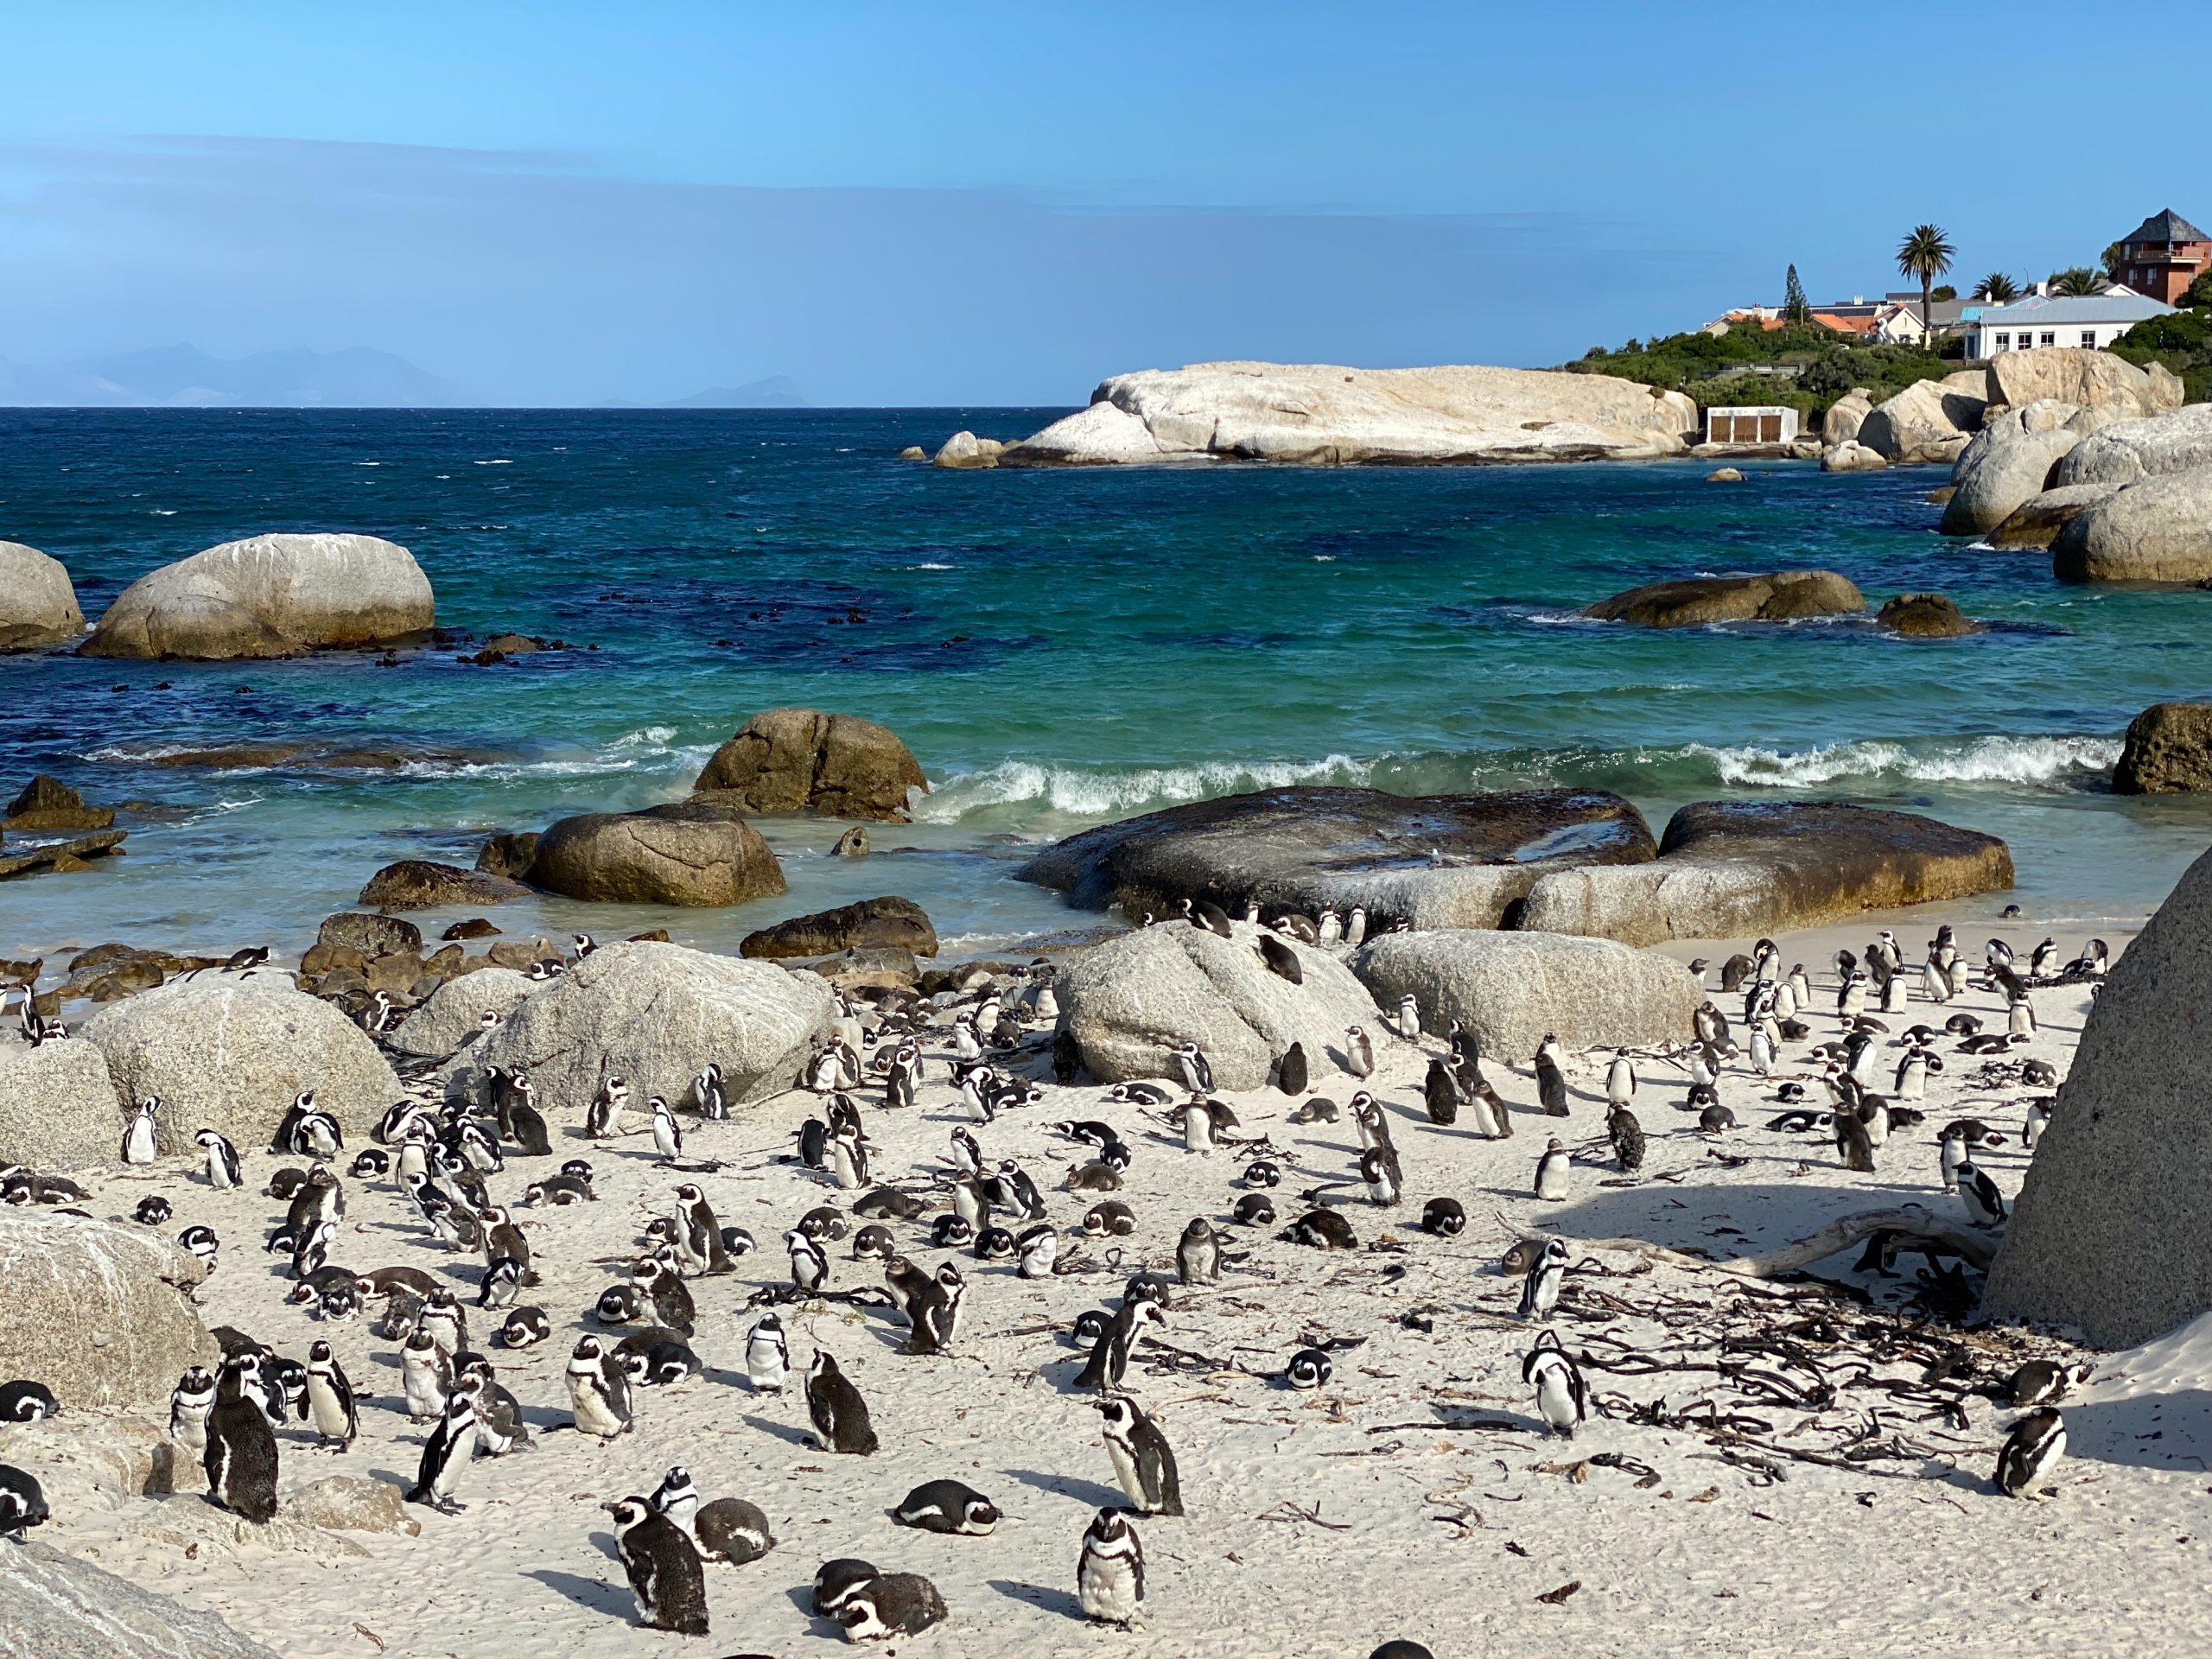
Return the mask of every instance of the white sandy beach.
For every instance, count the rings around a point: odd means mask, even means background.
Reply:
[[[1732,1071],[1721,1090],[1743,1127],[1722,1138],[1699,1135],[1675,1068],[1648,1059],[1635,1107],[1650,1141],[1641,1177],[1621,1179],[1605,1139],[1602,1065],[1581,1058],[1568,1122],[1539,1116],[1527,1056],[1484,1057],[1486,1073],[1516,1109],[1510,1141],[1430,1127],[1419,1104],[1426,1052],[1390,1039],[1379,1074],[1407,1173],[1405,1205],[1378,1211],[1355,1185],[1338,1192],[1365,1249],[1329,1255],[1231,1227],[1248,1257],[1214,1289],[1177,1294],[1160,1344],[1141,1351],[1128,1385],[1176,1448],[1189,1517],[1140,1522],[1150,1572],[1147,1624],[1134,1633],[1083,1623],[1072,1592],[1080,1535],[1098,1505],[1122,1502],[1066,1330],[1080,1311],[1110,1305],[1138,1265],[1173,1273],[1175,1238],[1192,1215],[1225,1224],[1246,1159],[1232,1149],[1198,1157],[1097,1086],[1046,1087],[1047,1101],[977,1128],[987,1153],[1020,1160],[1066,1230],[1096,1198],[1059,1190],[1075,1149],[1046,1126],[1068,1116],[1114,1121],[1136,1154],[1123,1193],[1140,1224],[1113,1263],[1103,1243],[1069,1242],[1078,1270],[1041,1283],[960,1257],[971,1282],[957,1357],[907,1357],[895,1319],[838,1306],[790,1311],[794,1387],[781,1398],[750,1393],[741,1360],[755,1287],[788,1281],[779,1236],[805,1210],[839,1197],[782,1157],[815,1101],[794,1093],[691,1131],[687,1154],[725,1165],[700,1179],[719,1214],[762,1242],[736,1276],[691,1280],[704,1379],[641,1395],[634,1432],[605,1446],[570,1431],[562,1370],[592,1306],[683,1178],[658,1166],[645,1136],[594,1147],[568,1108],[550,1112],[557,1154],[594,1159],[601,1203],[524,1212],[554,1338],[519,1355],[477,1338],[526,1408],[539,1444],[468,1471],[457,1516],[410,1508],[421,1535],[250,1528],[205,1503],[188,1467],[173,1498],[123,1497],[95,1459],[55,1464],[110,1427],[83,1414],[0,1433],[0,1459],[41,1468],[56,1516],[41,1540],[224,1618],[289,1658],[799,1653],[839,1637],[804,1605],[815,1566],[843,1554],[932,1578],[950,1608],[944,1625],[887,1649],[918,1655],[1363,1656],[1389,1637],[1420,1639],[1437,1654],[2192,1652],[2205,1562],[2203,1419],[2125,1379],[2094,1384],[2067,1408],[2073,1443],[2050,1503],[2008,1501],[1989,1478],[2012,1410],[1969,1391],[1962,1426],[1923,1399],[1849,1385],[1817,1411],[1786,1405],[1709,1370],[1586,1373],[1604,1407],[1573,1443],[1543,1438],[1519,1368],[1535,1332],[1512,1317],[1521,1286],[1496,1269],[1514,1229],[1733,1255],[1784,1244],[1843,1213],[1914,1201],[1962,1219],[1937,1185],[1936,1127],[1979,1116],[2009,1141],[1980,1159],[2010,1198],[2024,1172],[2018,1084],[1988,1087],[1981,1059],[1956,1056],[1871,1177],[1847,1173],[1827,1135],[1770,1132],[1773,1084]],[[1556,1325],[1572,1351],[1713,1364],[1723,1342],[1789,1319],[1817,1375],[1910,1382],[1961,1335],[1903,1313],[1920,1258],[1888,1281],[1850,1272],[1855,1249],[1816,1271],[1872,1291],[1874,1307],[1617,1250],[1580,1251]],[[423,1433],[403,1414],[394,1348],[362,1321],[327,1327],[283,1303],[283,1263],[257,1248],[278,1211],[258,1190],[281,1160],[250,1147],[245,1190],[213,1193],[184,1160],[95,1179],[94,1213],[124,1215],[154,1189],[226,1240],[204,1312],[294,1356],[327,1337],[366,1402],[353,1451],[321,1454],[305,1429],[283,1434],[284,1488],[338,1472],[411,1483]],[[652,1488],[680,1461],[707,1498],[741,1495],[766,1510],[779,1542],[757,1564],[708,1568],[713,1635],[693,1642],[637,1627],[600,1503]],[[479,1262],[436,1248],[386,1183],[353,1181],[338,1260],[448,1270],[472,1303]],[[1285,1167],[1276,1206],[1287,1222],[1304,1190],[1353,1178],[1351,1126],[1292,1126],[1280,1093],[1228,1097]],[[962,1109],[938,1066],[916,1111],[866,1110],[880,1179],[913,1186],[938,1167]],[[883,1446],[866,1459],[813,1446],[798,1376],[817,1345],[831,1351],[866,1395]],[[1007,1517],[991,1537],[939,1537],[897,1527],[887,1512],[915,1484],[950,1475],[982,1490]],[[1810,1018],[1816,1040],[1834,1034],[1833,951],[1892,924],[1914,961],[1940,915],[1929,909],[1783,939],[1825,992]],[[2040,1033],[2024,1052],[2065,1068],[2090,999],[2085,987],[2039,989]],[[2045,931],[2031,918],[1999,925],[1996,898],[1944,908],[1970,955],[1994,931],[2025,952]],[[1530,1197],[1535,1160],[1554,1128],[1586,1153],[1565,1204]],[[2001,1332],[1965,1340],[1980,1379],[2063,1345]],[[1333,1381],[1301,1395],[1279,1379],[1293,1350],[1335,1340]],[[1457,1240],[1420,1232],[1421,1205],[1437,1193],[1460,1198],[1471,1224]],[[1964,1008],[2002,1026],[1999,996],[1979,991],[1939,1011],[1916,1000],[1891,1031]],[[1727,1444],[1681,1421],[1705,1400],[1736,1418]],[[2203,1369],[2188,1344],[2158,1359],[2162,1385]],[[833,1288],[881,1281],[838,1245]],[[934,1266],[921,1225],[893,1224],[902,1249]],[[518,1160],[491,1187],[508,1198],[543,1168]],[[1890,1454],[1857,1464],[1838,1454],[1859,1437]],[[1338,1073],[1313,1085],[1341,1103],[1356,1085]],[[1675,1427],[1630,1421],[1656,1402]]]

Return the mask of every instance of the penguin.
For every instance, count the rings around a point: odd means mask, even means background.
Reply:
[[[120,1153],[121,1160],[127,1165],[139,1166],[151,1166],[155,1161],[156,1148],[156,1119],[161,1103],[159,1096],[152,1096],[138,1102],[122,1136]]]
[[[447,1351],[438,1345],[432,1331],[418,1326],[402,1348],[400,1357],[404,1393],[407,1413],[412,1421],[425,1421],[442,1414],[453,1382],[453,1369]]]
[[[433,1288],[425,1298],[418,1319],[418,1329],[429,1335],[448,1358],[470,1348],[465,1313],[452,1290],[442,1286]]]
[[[1528,1269],[1518,1309],[1519,1316],[1525,1319],[1548,1316],[1557,1305],[1568,1261],[1569,1249],[1564,1239],[1555,1236],[1548,1240]]]
[[[311,1344],[307,1368],[307,1395],[311,1421],[317,1430],[319,1447],[334,1446],[340,1452],[348,1450],[359,1430],[358,1408],[353,1391],[328,1342],[319,1339]]]
[[[1303,985],[1303,970],[1296,950],[1273,933],[1262,931],[1256,941],[1258,953],[1268,970],[1292,985]]]
[[[747,1332],[744,1362],[748,1380],[753,1391],[779,1393],[785,1389],[790,1369],[788,1344],[780,1317],[772,1312],[763,1314]]]
[[[988,1535],[995,1529],[1001,1513],[985,1496],[956,1479],[938,1479],[915,1487],[892,1511],[899,1523],[925,1531],[949,1535]]]
[[[1876,1171],[1875,1150],[1866,1119],[1857,1106],[1840,1104],[1834,1117],[1834,1127],[1838,1150],[1847,1169],[1854,1173],[1871,1173]]]
[[[893,1236],[889,1228],[879,1224],[873,1224],[858,1229],[854,1236],[851,1254],[855,1261],[887,1261],[896,1252]]]
[[[789,1255],[792,1281],[802,1291],[812,1292],[820,1290],[827,1285],[830,1275],[830,1260],[819,1243],[800,1230],[793,1230],[784,1235]]]
[[[236,1148],[229,1140],[214,1128],[202,1128],[196,1133],[195,1141],[205,1151],[207,1179],[210,1186],[218,1190],[226,1190],[241,1185],[241,1165]]]
[[[939,1264],[934,1277],[939,1294],[919,1302],[916,1310],[918,1317],[910,1346],[916,1352],[950,1352],[957,1340],[960,1319],[966,1293],[966,1281],[956,1266],[950,1261]]]
[[[941,1594],[929,1579],[908,1572],[877,1575],[851,1589],[836,1615],[849,1642],[880,1640],[921,1632],[944,1621],[948,1612]]]
[[[1572,1357],[1566,1352],[1554,1331],[1545,1330],[1524,1359],[1522,1369],[1523,1382],[1535,1389],[1538,1409],[1547,1423],[1547,1434],[1559,1433],[1571,1439],[1587,1416],[1587,1393],[1586,1381]]]
[[[1357,1249],[1358,1246],[1355,1230],[1344,1217],[1334,1211],[1318,1208],[1305,1212],[1277,1236],[1281,1240],[1327,1251]]]
[[[1447,1197],[1439,1197],[1429,1199],[1424,1207],[1421,1225],[1423,1230],[1433,1236],[1445,1237],[1457,1236],[1465,1230],[1467,1219],[1464,1207],[1459,1200]]]
[[[1619,1048],[1608,1067],[1606,1084],[1608,1103],[1614,1106],[1626,1106],[1633,1103],[1637,1081],[1634,1065],[1625,1048]]]
[[[715,1499],[699,1507],[690,1529],[693,1541],[705,1561],[746,1565],[762,1558],[776,1543],[766,1514],[755,1505],[738,1497]]]
[[[835,1620],[852,1594],[882,1575],[874,1564],[855,1558],[838,1558],[821,1564],[812,1578],[810,1606],[817,1616]]]
[[[1368,1148],[1360,1154],[1358,1166],[1370,1201],[1378,1207],[1395,1207],[1402,1197],[1402,1185],[1399,1164],[1394,1149],[1385,1145]]]
[[[1050,1279],[1052,1275],[1058,1258],[1058,1234],[1056,1229],[1047,1224],[1040,1224],[1024,1230],[1015,1240],[1018,1256],[1017,1274],[1024,1280]]]
[[[653,1629],[692,1636],[708,1635],[709,1620],[703,1568],[698,1551],[687,1535],[669,1517],[655,1513],[643,1499],[633,1497],[601,1505],[613,1516],[617,1542],[616,1552],[632,1586],[640,1623]]]
[[[2000,1192],[1986,1173],[1970,1161],[1961,1164],[1955,1173],[1959,1195],[1971,1224],[1977,1228],[1992,1228],[2003,1225],[2006,1219],[2006,1208]]]
[[[1948,1193],[1958,1192],[1960,1172],[1969,1166],[1967,1137],[1961,1125],[1955,1123],[1947,1127],[1939,1139],[1942,1191]]]
[[[499,1328],[499,1334],[504,1345],[512,1350],[525,1349],[547,1340],[551,1333],[550,1322],[543,1309],[530,1305],[512,1307]]]
[[[735,1271],[734,1254],[730,1248],[727,1230],[721,1228],[700,1185],[689,1181],[675,1189],[680,1229],[679,1249],[693,1270],[712,1276]],[[739,1231],[747,1250],[751,1248],[750,1236]]]
[[[524,1271],[520,1263],[510,1257],[499,1256],[488,1262],[480,1281],[477,1306],[487,1310],[510,1306],[515,1302],[521,1283]]]
[[[29,1471],[10,1465],[0,1465],[0,1537],[22,1543],[28,1528],[46,1523],[51,1517],[50,1508],[40,1482]]]
[[[259,1353],[249,1350],[227,1357],[219,1376],[215,1402],[207,1418],[203,1462],[212,1501],[253,1522],[264,1525],[274,1517],[277,1508],[278,1448],[264,1403]]]
[[[805,1389],[810,1416],[826,1449],[846,1454],[868,1456],[880,1448],[862,1395],[841,1371],[832,1356],[817,1348],[807,1374]]]
[[[450,1514],[461,1509],[454,1496],[461,1474],[475,1454],[479,1436],[478,1403],[484,1387],[482,1376],[471,1371],[457,1380],[440,1421],[424,1443],[415,1484],[404,1495],[406,1502],[428,1505]]]
[[[1180,1282],[1187,1286],[1209,1285],[1217,1282],[1220,1255],[1217,1237],[1210,1224],[1202,1217],[1193,1217],[1183,1231],[1176,1252]]]
[[[1301,1042],[1294,1040],[1277,1064],[1275,1080],[1277,1087],[1283,1094],[1295,1097],[1306,1092],[1309,1078],[1309,1061]]]
[[[186,1370],[172,1394],[168,1438],[194,1452],[204,1452],[207,1442],[207,1423],[217,1395],[216,1378],[203,1368],[195,1365]]]
[[[1128,1521],[1128,1511],[1116,1508],[1101,1509],[1084,1534],[1077,1568],[1078,1602],[1084,1615],[1091,1620],[1128,1627],[1142,1614],[1145,1590],[1145,1572],[1141,1541]]]
[[[1185,1085],[1192,1094],[1201,1096],[1210,1093],[1215,1087],[1211,1066],[1196,1042],[1185,1041],[1171,1052],[1171,1059]]]
[[[143,1198],[133,1211],[133,1217],[139,1224],[154,1227],[162,1226],[173,1218],[173,1209],[168,1200],[156,1194]]]
[[[651,1302],[657,1322],[688,1338],[693,1334],[696,1312],[691,1295],[678,1274],[664,1268],[654,1259],[647,1256],[632,1266],[632,1280]]]
[[[1155,1301],[1125,1300],[1092,1348],[1089,1359],[1074,1381],[1077,1389],[1105,1394],[1119,1389],[1137,1339],[1147,1331],[1165,1325],[1165,1313]]]
[[[2049,1123],[2050,1116],[2050,1108],[2042,1098],[2030,1100],[2025,1109],[2021,1139],[2025,1148],[2032,1154]]]
[[[1302,1348],[1294,1354],[1286,1367],[1284,1375],[1287,1384],[1294,1390],[1308,1391],[1325,1385],[1332,1377],[1333,1367],[1329,1356],[1319,1348]]]
[[[60,1414],[60,1405],[51,1389],[41,1382],[29,1380],[19,1380],[0,1385],[0,1422],[29,1423],[54,1417]]]
[[[203,1224],[197,1224],[182,1230],[178,1237],[178,1243],[201,1263],[206,1273],[212,1274],[216,1266],[219,1247],[219,1240],[213,1229]]]
[[[1637,1117],[1624,1104],[1610,1109],[1606,1119],[1607,1131],[1614,1149],[1618,1167],[1624,1173],[1633,1173],[1640,1171],[1645,1155],[1646,1143],[1644,1134]]]
[[[1435,1125],[1447,1127],[1455,1124],[1465,1093],[1458,1074],[1446,1060],[1433,1058],[1429,1064],[1423,1083],[1424,1103],[1429,1121]]]
[[[1893,1082],[1893,1092],[1900,1100],[1915,1101],[1924,1099],[1926,1081],[1929,1075],[1929,1052],[1916,1046],[1909,1051],[1897,1067]]]
[[[1130,1236],[1135,1230],[1135,1217],[1128,1204],[1116,1199],[1108,1199],[1095,1205],[1086,1211],[1081,1224],[1081,1230],[1085,1237],[1123,1237]]]
[[[620,1365],[610,1363],[599,1338],[588,1334],[577,1341],[566,1368],[566,1380],[577,1430],[605,1440],[628,1431],[632,1421],[628,1373]]]
[[[2088,1363],[2069,1366],[2048,1360],[2031,1360],[2016,1368],[2005,1386],[2013,1408],[2023,1411],[2058,1402],[2075,1387],[2088,1382],[2094,1369]]]
[[[1558,1137],[1551,1137],[1537,1166],[1535,1185],[1535,1197],[1540,1200],[1557,1202],[1566,1199],[1569,1194],[1570,1156],[1562,1141]]]
[[[692,1084],[692,1094],[701,1116],[706,1122],[725,1121],[730,1116],[721,1069],[718,1063],[709,1062]]]
[[[1541,1109],[1547,1116],[1563,1117],[1569,1115],[1568,1093],[1564,1072],[1558,1060],[1558,1042],[1555,1036],[1548,1033],[1535,1057],[1534,1067]]]
[[[1347,1027],[1342,1057],[1343,1069],[1356,1079],[1364,1079],[1373,1074],[1375,1064],[1371,1040],[1362,1027],[1355,1025]]]
[[[605,1078],[588,1108],[585,1128],[587,1135],[596,1140],[607,1140],[620,1132],[620,1121],[629,1095],[628,1084],[618,1075]]]
[[[2041,1496],[2040,1484],[2063,1457],[2068,1436],[2061,1413],[2054,1407],[2045,1406],[2033,1411],[2016,1424],[2000,1451],[1993,1479],[2003,1495],[2032,1501]]]
[[[2032,1006],[2024,994],[2013,999],[2008,1007],[2007,1035],[2033,1037],[2037,1033],[2037,1028]]]
[[[1092,1402],[1102,1416],[1102,1431],[1118,1483],[1136,1513],[1180,1517],[1185,1513],[1176,1461],[1171,1446],[1155,1422],[1126,1395],[1112,1393]]]

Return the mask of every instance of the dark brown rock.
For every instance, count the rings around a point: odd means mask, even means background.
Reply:
[[[904,950],[918,957],[935,957],[939,944],[932,924],[920,906],[903,897],[886,896],[787,919],[747,936],[740,944],[740,955],[749,958],[781,959],[824,957],[853,949],[879,947]]]
[[[1954,601],[1942,594],[1925,593],[1901,594],[1885,603],[1877,617],[1878,624],[1904,636],[1923,639],[1955,639],[1979,632],[1979,626],[1963,616]]]
[[[856,717],[804,709],[776,709],[755,715],[710,758],[694,787],[701,792],[725,792],[754,814],[814,810],[828,816],[895,822],[907,822],[909,791],[930,787],[918,763],[896,735],[880,725]]]
[[[10,830],[99,830],[110,828],[114,822],[113,810],[88,806],[79,792],[47,774],[35,775],[10,805],[0,826]]]
[[[461,971],[461,964],[466,959],[466,952],[458,943],[446,944],[423,959],[423,967],[424,975],[441,980],[454,976]]]
[[[865,825],[855,824],[841,836],[831,849],[832,855],[842,857],[859,857],[868,855],[872,849]]]
[[[478,872],[521,881],[528,880],[540,838],[536,832],[512,833],[500,832],[489,836],[476,859],[475,868]]]
[[[404,950],[375,957],[369,962],[364,976],[366,986],[372,992],[381,990],[395,994],[411,994],[413,987],[423,974],[423,963],[418,952]]]
[[[120,852],[127,832],[118,830],[106,830],[57,842],[18,849],[0,858],[0,878],[46,870],[60,873],[88,869],[88,860]]]
[[[505,877],[426,861],[408,860],[391,864],[378,871],[365,886],[358,902],[389,912],[448,906],[495,904],[530,897],[530,890],[520,882]]]
[[[2122,753],[2113,772],[2112,787],[2116,794],[2141,794],[2212,791],[2212,703],[2171,702],[2152,705],[2131,721],[2125,736]]]
[[[318,944],[346,947],[372,960],[379,956],[402,951],[418,953],[423,942],[420,930],[411,923],[396,917],[365,912],[340,912],[325,918],[318,931]]]
[[[1885,909],[2010,888],[2014,877],[2011,854],[2002,840],[1916,815],[1832,803],[1736,801],[1692,804],[1677,811],[1665,832],[1656,861],[1629,868],[1580,868],[1547,874],[1529,893],[1519,921],[1525,929],[1605,938],[1641,946],[1677,938],[1738,938],[1826,924],[1872,909]]]
[[[319,942],[302,953],[298,971],[305,977],[318,979],[336,970],[344,969],[358,973],[365,973],[368,959],[363,951],[352,946]]]
[[[535,654],[548,649],[546,641],[533,637],[507,632],[493,636],[486,641],[483,650],[505,656]]]
[[[546,940],[541,938],[532,940],[503,939],[489,947],[485,958],[493,965],[524,971],[538,961],[557,957],[560,953]]]
[[[532,885],[582,900],[721,907],[783,893],[786,886],[779,864],[762,837],[737,811],[709,802],[693,801],[624,814],[588,814],[560,821],[541,836],[531,870]]]
[[[1863,612],[1866,601],[1856,586],[1837,573],[1823,570],[1789,570],[1762,575],[1705,577],[1649,584],[1612,596],[1586,607],[1580,614],[1592,619],[1650,627],[1679,627],[1752,620],[1776,621]]]
[[[499,935],[502,931],[486,918],[474,918],[454,923],[440,937],[445,941],[463,941]]]
[[[1400,918],[1420,926],[1497,927],[1543,872],[1567,864],[1647,861],[1656,851],[1649,828],[1630,802],[1604,791],[1549,790],[1416,798],[1363,789],[1297,786],[1180,805],[1084,832],[1046,849],[1016,870],[1017,878],[1063,892],[1075,906],[1165,918],[1181,899],[1210,900],[1238,915],[1249,900],[1273,910],[1366,907],[1370,934]]]

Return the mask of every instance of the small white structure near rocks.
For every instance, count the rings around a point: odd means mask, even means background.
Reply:
[[[1800,411],[1787,406],[1710,406],[1707,411],[1707,442],[1735,446],[1784,444],[1796,441],[1799,432]]]

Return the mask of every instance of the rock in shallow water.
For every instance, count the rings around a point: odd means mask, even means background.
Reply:
[[[538,887],[585,901],[721,907],[782,893],[787,887],[779,863],[760,834],[736,810],[693,800],[623,814],[587,814],[553,823],[539,839],[531,867],[531,881]]]
[[[1838,573],[1824,570],[1789,570],[1758,575],[1702,577],[1649,584],[1612,596],[1586,607],[1580,614],[1592,619],[1656,628],[1690,626],[1741,621],[1778,621],[1864,612],[1865,599],[1857,587]]]
[[[920,906],[903,897],[885,896],[790,918],[746,936],[739,949],[742,957],[762,959],[791,959],[829,956],[854,948],[882,947],[905,950],[917,956],[935,957],[939,943],[931,922]]]
[[[26,650],[65,642],[83,633],[85,624],[67,571],[60,562],[35,549],[18,543],[0,540],[0,651]]]
[[[365,887],[357,902],[388,911],[469,905],[493,905],[530,897],[530,889],[518,881],[482,872],[428,861],[409,860],[391,864],[375,873]]]
[[[2123,795],[2212,791],[2212,703],[2171,702],[2152,705],[2130,723],[2112,777],[2113,791]]]
[[[1544,870],[1575,863],[1636,862],[1656,852],[1648,826],[1627,800],[1603,791],[1557,790],[1414,798],[1363,789],[1302,785],[1189,804],[1100,827],[1056,843],[1020,867],[1017,878],[1062,892],[1077,906],[1100,910],[1114,905],[1131,918],[1172,915],[1178,899],[1209,899],[1240,915],[1248,899],[1270,909],[1368,908],[1371,932],[1400,918],[1422,927],[1496,926]]]
[[[1978,625],[1965,618],[1954,601],[1941,594],[1909,594],[1897,596],[1885,603],[1876,619],[1877,624],[1903,636],[1923,639],[1951,639],[1968,636],[1978,631]]]
[[[756,713],[711,757],[695,784],[695,791],[711,796],[723,793],[756,815],[810,810],[828,816],[895,822],[908,821],[910,791],[930,788],[921,768],[904,743],[885,727],[851,715],[787,707]]]

